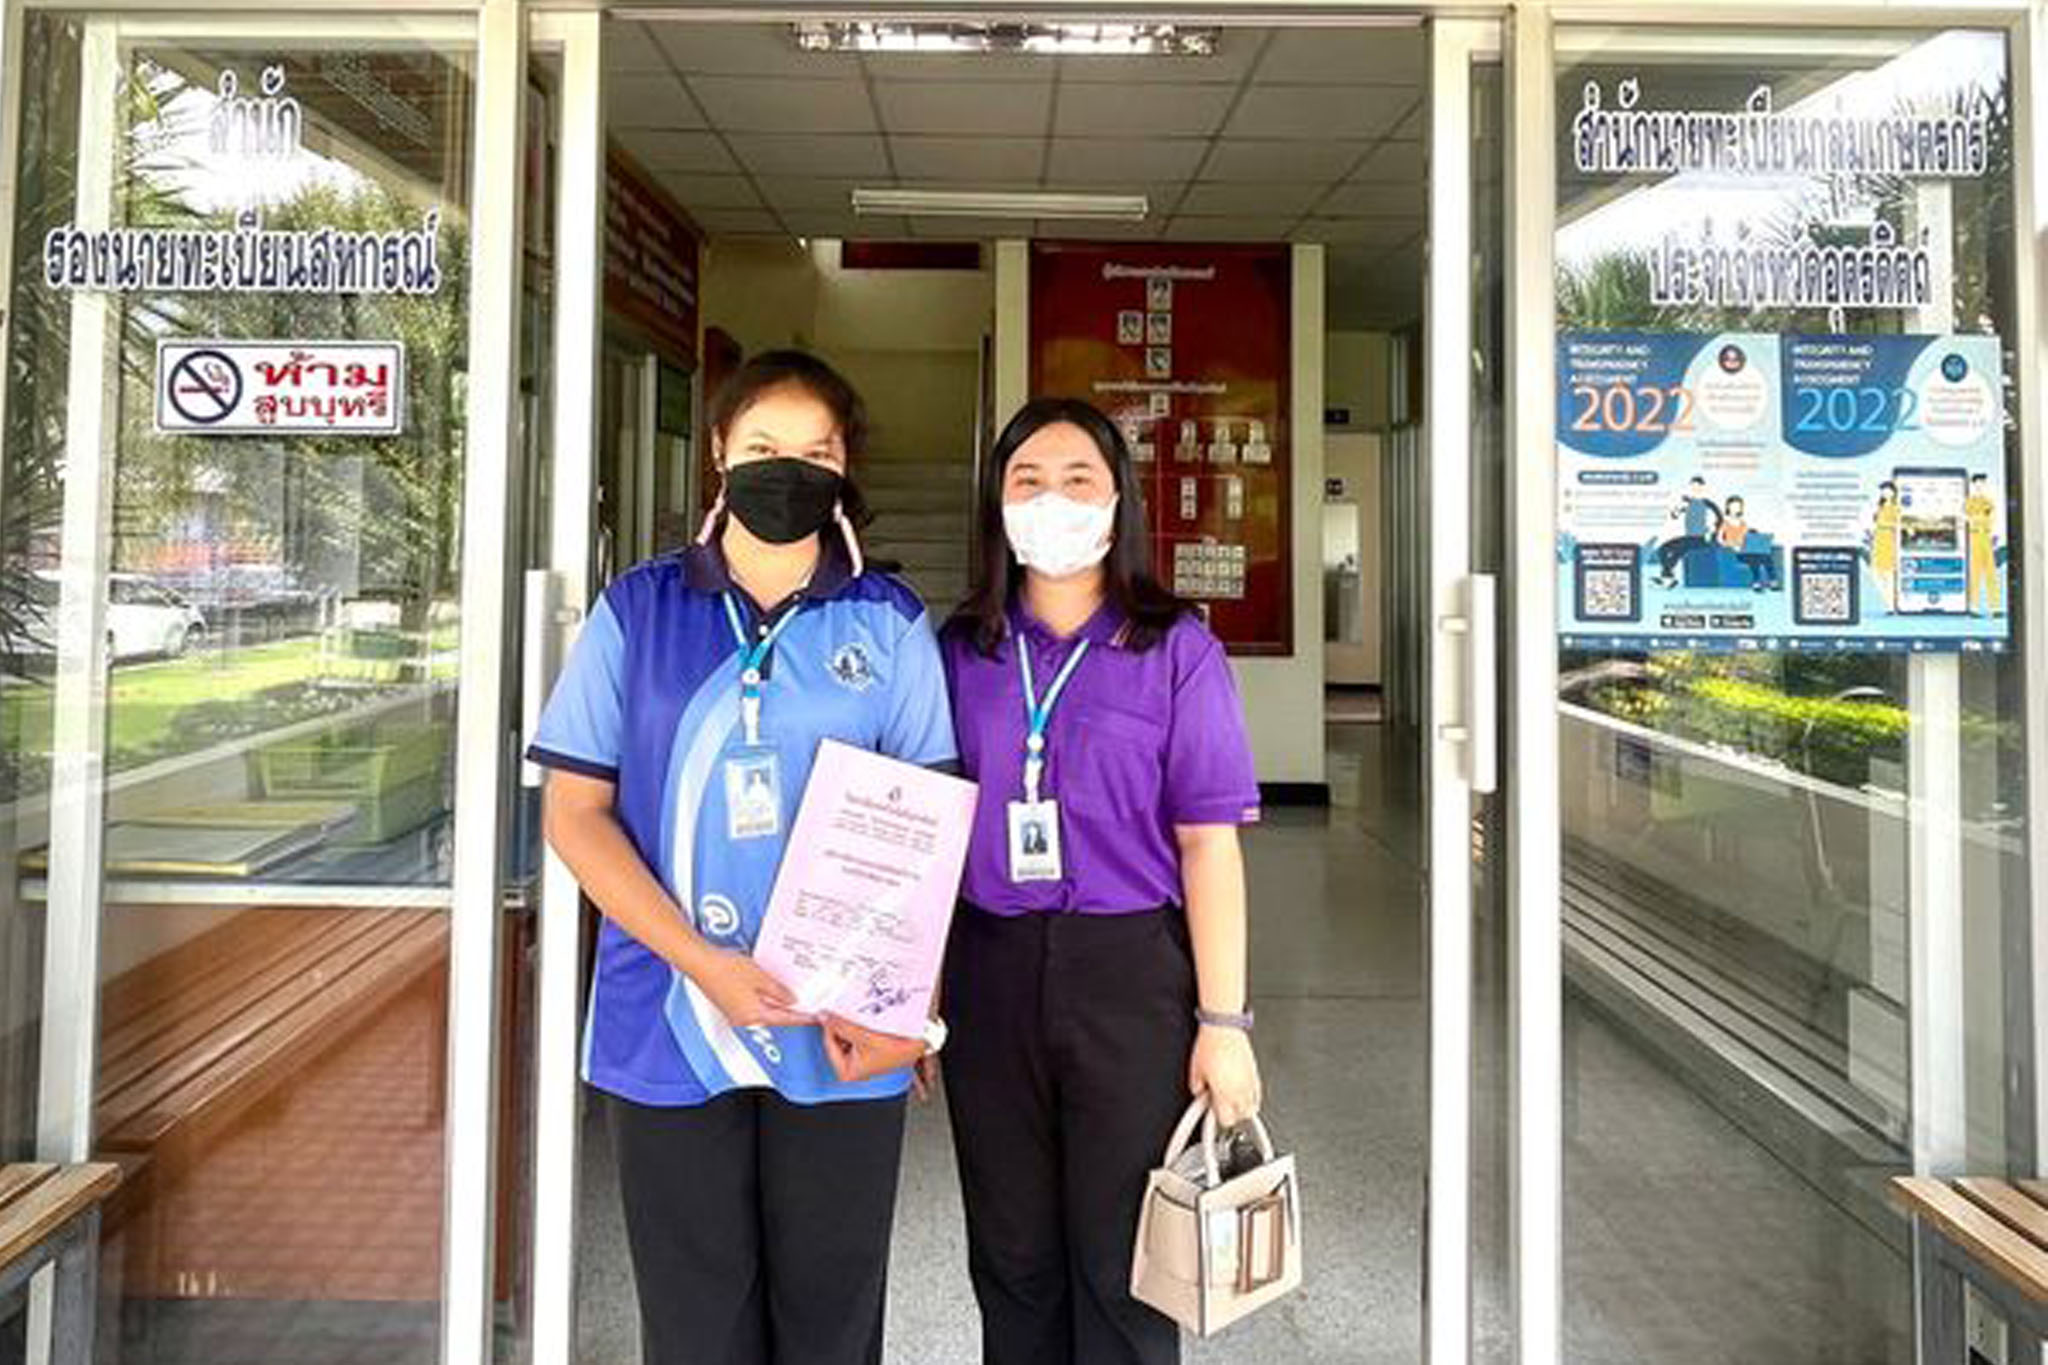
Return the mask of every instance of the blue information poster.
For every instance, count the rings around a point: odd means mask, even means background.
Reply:
[[[1998,337],[1987,335],[1826,336],[1581,332],[1561,335],[1558,348],[1559,618],[1563,645],[1575,648],[1819,650],[2000,650],[2008,635],[2004,411]]]

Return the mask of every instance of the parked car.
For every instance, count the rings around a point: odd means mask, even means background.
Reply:
[[[110,656],[114,661],[146,656],[177,657],[204,643],[207,622],[201,613],[182,597],[140,575],[116,573],[110,576],[106,627]],[[22,623],[29,653],[49,655],[55,654],[56,614],[60,593],[58,576],[45,570],[34,575],[32,615]]]
[[[235,642],[313,631],[319,624],[320,595],[304,585],[295,570],[281,563],[231,563],[155,576],[155,586],[174,593],[205,616],[210,629]]]

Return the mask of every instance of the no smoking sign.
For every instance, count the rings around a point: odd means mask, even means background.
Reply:
[[[212,427],[226,421],[240,404],[243,388],[241,369],[232,357],[217,350],[194,350],[177,357],[163,381],[163,399],[178,418],[197,427]]]
[[[155,425],[160,433],[188,435],[264,435],[288,432],[363,435],[396,435],[404,430],[405,354],[402,343],[385,341],[196,340],[163,339],[157,345]]]

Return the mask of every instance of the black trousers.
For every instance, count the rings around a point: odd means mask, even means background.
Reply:
[[[1008,920],[963,906],[952,931],[943,997],[953,1039],[944,1055],[944,1076],[967,1215],[971,1275],[982,1318],[984,1365],[1173,1365],[1180,1355],[1174,1322],[1130,1298],[1129,1283],[1136,1222],[1146,1181],[1186,1104],[1196,982],[1184,915],[1177,907],[1131,916],[1037,915]]]
[[[888,1256],[905,1121],[903,1099],[801,1106],[768,1091],[733,1092],[698,1107],[649,1107],[606,1096],[641,1315],[643,1365],[880,1365]]]

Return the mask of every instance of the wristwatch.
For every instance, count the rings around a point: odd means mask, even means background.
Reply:
[[[1208,1010],[1198,1007],[1195,1011],[1195,1017],[1200,1025],[1232,1029],[1247,1033],[1253,1032],[1255,1014],[1249,1009],[1241,1013]]]
[[[935,1056],[945,1047],[949,1034],[948,1025],[941,1019],[934,1018],[927,1021],[923,1034],[927,1056]]]

